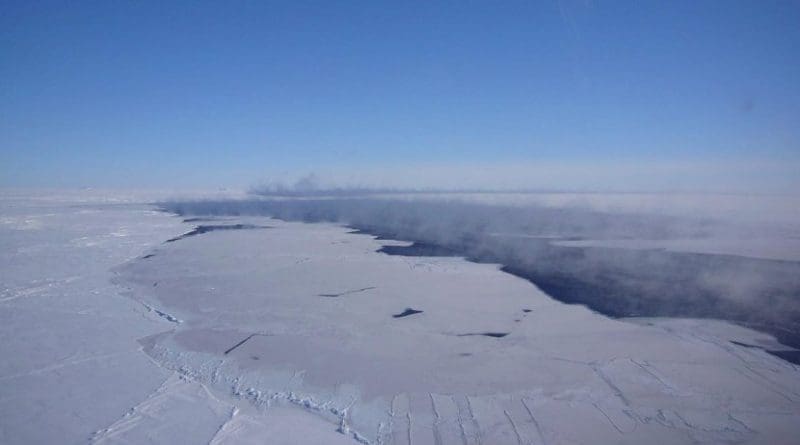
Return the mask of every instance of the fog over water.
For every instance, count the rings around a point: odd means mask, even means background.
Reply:
[[[700,205],[706,211],[692,211],[669,204],[662,206],[653,203],[659,195],[640,197],[638,205],[622,205],[607,196],[585,196],[585,202],[572,201],[553,204],[558,197],[538,195],[389,193],[382,191],[309,191],[271,192],[247,199],[200,200],[177,200],[160,203],[163,210],[187,216],[220,215],[267,215],[290,221],[339,223],[381,237],[415,242],[410,247],[386,246],[382,251],[388,254],[463,256],[475,262],[500,263],[505,271],[530,280],[553,297],[566,303],[582,304],[613,317],[652,316],[720,318],[734,321],[775,335],[782,343],[800,348],[800,263],[790,255],[771,255],[772,250],[795,251],[800,232],[789,211],[769,213],[764,208],[785,209],[785,202],[768,204],[772,197],[741,196],[739,208],[726,204],[736,197],[727,196],[695,197],[697,203],[720,201],[719,206]],[[759,255],[742,255],[734,248],[757,243]],[[688,202],[687,198],[664,195],[664,202]],[[602,242],[626,242],[626,248],[609,247]],[[653,248],[660,243],[671,248]],[[714,249],[715,245],[735,247]]]

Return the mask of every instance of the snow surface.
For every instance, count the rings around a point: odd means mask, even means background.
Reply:
[[[167,239],[185,232],[187,226],[178,219],[136,202],[152,198],[152,194],[86,191],[53,193],[6,191],[0,194],[0,357],[0,444],[83,444],[89,440],[100,443],[210,443],[244,443],[266,431],[284,438],[270,437],[269,443],[352,443],[327,423],[293,408],[280,414],[254,415],[237,407],[237,402],[213,396],[204,385],[163,367],[144,354],[139,339],[165,331],[175,325],[147,307],[123,295],[124,289],[112,283],[111,266],[130,261]],[[305,432],[297,437],[297,427]]]
[[[613,320],[579,306],[556,302],[527,281],[499,271],[497,266],[471,263],[459,258],[390,256],[376,251],[384,245],[405,243],[380,240],[335,225],[291,223],[258,217],[220,219],[206,224],[270,226],[266,229],[210,231],[164,244],[206,222],[187,222],[138,203],[143,196],[90,194],[50,195],[3,194],[0,203],[0,355],[0,443],[332,443],[484,443],[795,443],[800,434],[800,368],[763,351],[777,345],[768,335],[720,321],[665,319]],[[422,312],[394,318],[409,308]]]

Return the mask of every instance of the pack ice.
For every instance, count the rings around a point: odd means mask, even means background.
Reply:
[[[684,319],[611,319],[580,306],[556,302],[527,281],[502,272],[497,266],[448,257],[408,257],[377,252],[382,246],[406,243],[382,240],[332,224],[308,224],[258,217],[231,217],[186,221],[143,204],[141,195],[87,193],[57,195],[4,192],[0,212],[0,292],[0,443],[317,443],[422,444],[795,443],[800,434],[800,369],[763,350],[781,346],[770,336],[721,321]]]

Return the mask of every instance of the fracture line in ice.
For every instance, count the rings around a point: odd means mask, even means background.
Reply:
[[[156,313],[159,316],[171,322],[176,323],[182,323],[182,320],[172,315],[157,309],[150,305],[146,303],[142,302],[143,306],[148,309],[148,311]]]

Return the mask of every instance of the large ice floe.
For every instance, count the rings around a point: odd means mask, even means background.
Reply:
[[[245,443],[496,444],[795,443],[800,434],[800,367],[764,351],[781,348],[772,336],[722,321],[656,318],[612,319],[581,306],[558,303],[528,281],[501,271],[497,265],[472,263],[462,258],[390,255],[380,250],[386,246],[408,246],[407,242],[383,240],[335,224],[290,222],[262,217],[196,218],[187,222],[143,204],[7,195],[3,197],[2,258],[0,401],[0,443]]]

